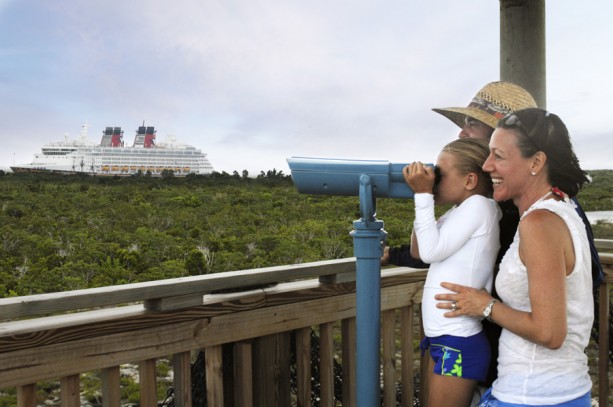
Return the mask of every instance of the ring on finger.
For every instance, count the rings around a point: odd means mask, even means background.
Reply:
[[[456,301],[453,301],[451,305],[451,311],[454,312],[457,310],[457,305]]]

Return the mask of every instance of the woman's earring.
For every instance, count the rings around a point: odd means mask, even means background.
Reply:
[[[533,171],[531,173],[532,176],[535,176],[537,173]]]

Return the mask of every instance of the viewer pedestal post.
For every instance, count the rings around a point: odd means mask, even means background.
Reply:
[[[354,253],[356,260],[356,372],[357,395],[356,399],[358,407],[370,407],[380,405],[380,315],[381,311],[380,296],[380,278],[381,266],[380,259],[383,254],[383,242],[388,234],[383,229],[383,222],[375,219],[375,201],[372,191],[372,187],[369,175],[361,175],[360,180],[360,192],[359,190],[361,219],[354,221],[354,230],[351,234],[354,242]]]

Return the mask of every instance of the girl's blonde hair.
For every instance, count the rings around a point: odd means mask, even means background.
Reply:
[[[483,139],[471,138],[457,139],[447,144],[442,151],[452,154],[456,157],[456,168],[460,174],[465,175],[471,173],[475,173],[479,178],[477,192],[483,196],[491,197],[493,192],[492,181],[490,175],[484,172],[482,167],[489,155],[489,150],[488,141]]]

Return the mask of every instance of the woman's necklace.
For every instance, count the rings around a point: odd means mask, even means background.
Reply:
[[[543,201],[547,198],[553,193],[552,189],[550,189],[542,196],[536,201],[525,211],[524,212],[520,218],[520,220],[523,219],[524,216],[529,213],[534,206]]]

